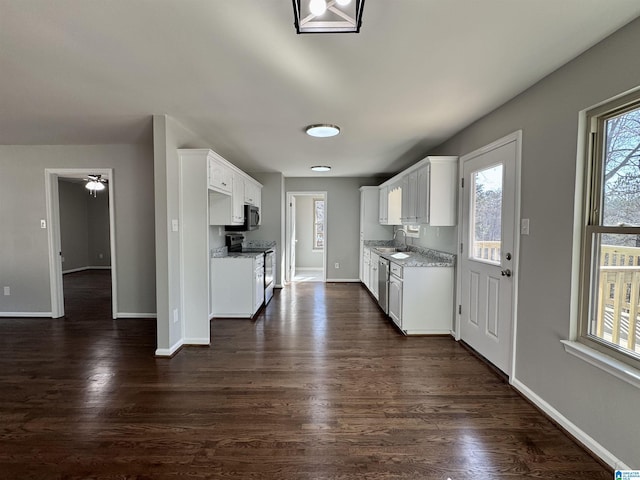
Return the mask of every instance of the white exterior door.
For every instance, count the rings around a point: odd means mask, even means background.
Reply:
[[[461,191],[462,218],[460,268],[460,293],[461,301],[460,324],[460,338],[508,375],[511,375],[514,322],[515,289],[514,284],[517,275],[516,228],[517,223],[516,194],[517,170],[520,151],[520,137],[519,132],[461,158],[461,169],[464,185]]]

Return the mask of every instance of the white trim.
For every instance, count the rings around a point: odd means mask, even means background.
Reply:
[[[59,253],[61,249],[60,244],[60,225],[58,183],[60,177],[82,178],[89,173],[103,175],[109,182],[109,190],[108,194],[109,208],[111,263],[112,279],[111,277],[112,318],[116,320],[117,306],[117,281],[116,264],[117,266],[115,215],[115,182],[112,168],[101,168],[88,167],[84,168],[45,168],[45,197],[48,228],[49,272],[50,281],[52,317],[57,318],[64,316],[64,298],[62,280],[62,267]]]
[[[566,352],[616,377],[637,388],[640,388],[640,371],[621,361],[578,342],[564,340],[560,340],[563,345]]]
[[[156,349],[155,354],[155,356],[162,357],[170,357],[174,355],[183,345],[182,340],[180,340],[177,342],[172,346],[168,349],[164,348],[160,348]]]
[[[296,271],[315,271],[322,270],[322,267],[296,267]]]
[[[511,385],[519,392],[539,408],[554,421],[563,428],[580,443],[612,468],[616,470],[628,470],[631,468],[625,464],[612,453],[568,419],[519,380],[514,378]]]
[[[186,346],[191,345],[206,345],[206,346],[210,345],[210,338],[206,337],[208,338],[184,338],[182,341],[182,345]]]
[[[290,240],[291,222],[291,198],[298,196],[321,197],[325,201],[324,224],[324,230],[325,246],[322,251],[323,253],[323,264],[322,268],[323,272],[322,278],[322,282],[328,282],[326,277],[327,271],[328,232],[328,219],[329,203],[327,191],[288,191],[284,197],[285,203],[285,246],[284,251],[285,255],[284,262],[285,269],[282,279],[283,283],[291,283],[292,279],[290,274],[291,244]]]
[[[22,317],[45,318],[51,318],[53,312],[0,312],[0,318],[7,317]]]
[[[139,318],[143,319],[148,318],[153,318],[153,319],[157,318],[157,314],[155,313],[146,313],[126,312],[118,312],[116,316],[117,319],[135,318],[135,319]]]
[[[356,278],[357,279],[330,279],[328,278],[324,281],[327,283],[331,282],[332,283],[361,283],[361,280]]]
[[[491,143],[464,155],[459,158],[458,178],[459,186],[464,174],[463,167],[465,161],[488,152],[512,142],[516,142],[515,176],[514,195],[515,202],[514,209],[514,237],[513,254],[515,258],[514,267],[515,274],[513,280],[512,317],[513,321],[512,328],[511,351],[511,367],[508,375],[511,380],[516,377],[517,317],[520,253],[520,230],[521,208],[521,172],[522,150],[522,130],[517,130]],[[460,315],[458,307],[460,303],[462,290],[461,279],[461,260],[456,261],[456,290],[455,323],[453,333],[454,337],[458,342],[461,338],[460,333]],[[463,212],[463,190],[458,188],[458,241],[456,247],[457,256],[459,253],[459,247],[463,240],[463,230],[461,225]]]

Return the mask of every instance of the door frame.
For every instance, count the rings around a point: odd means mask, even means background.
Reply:
[[[283,280],[286,284],[292,282],[290,268],[292,248],[290,236],[292,219],[292,215],[296,212],[292,212],[291,203],[292,197],[304,196],[313,197],[322,197],[325,202],[325,213],[323,225],[325,238],[325,247],[323,250],[323,282],[326,283],[327,267],[327,258],[328,240],[327,229],[328,195],[326,191],[292,191],[286,192],[285,215],[285,270]]]
[[[516,141],[516,151],[514,181],[514,241],[513,252],[515,259],[514,265],[513,286],[511,308],[512,326],[511,331],[510,360],[511,370],[508,376],[510,384],[516,375],[516,354],[517,320],[518,290],[519,281],[520,249],[521,198],[521,171],[522,149],[522,130],[518,130],[482,147],[460,157],[459,162],[458,174],[459,178],[457,185],[461,185],[464,173],[463,168],[465,162],[473,158],[484,154],[512,142]],[[461,340],[460,330],[461,320],[460,306],[462,289],[461,261],[456,261],[456,297],[458,304],[456,311],[454,336],[457,342]],[[458,227],[458,244],[457,251],[460,252],[460,246],[464,243],[462,226],[463,218],[463,189],[458,188],[458,218],[460,219]]]
[[[60,213],[58,182],[59,178],[84,178],[88,173],[100,175],[109,181],[109,213],[110,231],[112,306],[112,318],[116,320],[118,311],[117,304],[117,276],[116,271],[117,259],[116,255],[115,208],[115,184],[112,168],[45,168],[45,185],[46,213],[48,228],[47,236],[48,240],[50,288],[51,294],[51,318],[59,318],[64,316],[64,292],[63,285],[62,264],[60,256],[61,248]]]

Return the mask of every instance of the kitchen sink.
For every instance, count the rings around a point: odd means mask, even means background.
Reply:
[[[375,250],[382,253],[394,253],[398,251],[398,249],[394,247],[374,247]]]

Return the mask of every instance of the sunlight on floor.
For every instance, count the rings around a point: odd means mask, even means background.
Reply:
[[[296,269],[292,282],[323,282],[323,269],[308,269],[302,270]]]

